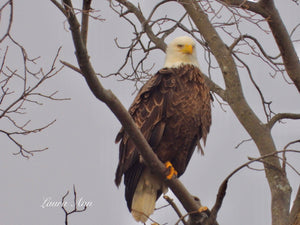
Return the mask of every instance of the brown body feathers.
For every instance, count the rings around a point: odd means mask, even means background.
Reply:
[[[200,139],[205,143],[206,139],[211,123],[211,110],[210,103],[211,99],[208,87],[205,84],[204,77],[198,67],[191,65],[182,65],[176,68],[164,68],[157,72],[142,88],[136,97],[129,110],[129,111],[135,122],[154,151],[162,162],[170,161],[180,176],[184,173],[196,146]],[[124,182],[126,187],[125,194],[129,210],[131,210],[132,199],[138,182],[145,168],[145,166],[134,144],[122,127],[116,138],[116,142],[120,141],[119,154],[119,163],[116,173],[115,184],[119,186],[124,173]],[[158,191],[157,199],[162,192]]]

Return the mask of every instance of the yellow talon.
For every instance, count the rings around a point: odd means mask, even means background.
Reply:
[[[199,213],[204,212],[208,210],[208,207],[204,206],[201,206],[198,210]]]
[[[175,175],[176,177],[178,173],[174,168],[170,161],[167,161],[165,164],[165,166],[168,170],[169,168],[169,173],[166,177],[168,180],[173,179],[171,178]]]

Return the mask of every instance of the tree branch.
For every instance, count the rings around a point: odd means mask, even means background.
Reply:
[[[74,201],[73,206],[74,204],[74,209],[70,211],[67,211],[65,207],[65,198],[68,196],[69,192],[68,190],[67,192],[62,198],[61,205],[62,205],[61,209],[62,208],[65,214],[65,225],[68,225],[68,219],[69,215],[73,214],[74,213],[78,213],[83,212],[87,209],[87,205],[85,205],[83,209],[78,209],[77,206],[78,202],[77,204],[77,195],[75,187],[75,185],[73,185],[73,189]]]
[[[230,179],[230,178],[242,169],[249,166],[251,164],[255,162],[261,162],[261,160],[271,157],[272,157],[281,153],[289,152],[296,153],[300,154],[300,151],[294,150],[280,150],[282,151],[277,151],[273,153],[268,154],[257,158],[252,159],[238,167],[232,172],[227,176],[221,184],[219,188],[215,204],[211,210],[211,214],[207,222],[209,224],[211,224],[211,221],[215,221],[217,217],[218,212],[222,205],[224,198],[226,194],[227,186]],[[297,207],[300,207],[300,202],[298,202],[299,206]],[[299,194],[300,196],[300,193],[298,193]]]
[[[215,56],[223,75],[226,86],[226,90],[221,89],[219,86],[215,86],[213,82],[207,78],[208,82],[211,81],[211,86],[221,93],[220,96],[228,102],[242,124],[256,143],[261,155],[276,154],[276,149],[269,128],[263,124],[261,122],[251,109],[245,100],[241,86],[237,69],[230,50],[221,39],[210,22],[206,14],[201,8],[198,1],[194,0],[177,0],[185,8],[191,19],[195,24],[199,33],[203,36],[209,48]],[[91,90],[97,98],[105,103],[119,119],[126,131],[130,135],[149,167],[163,178],[165,173],[164,167],[153,152],[141,133],[136,127],[135,124],[125,109],[111,91],[103,88],[96,75],[90,63],[85,45],[80,34],[79,24],[74,13],[70,0],[64,0],[65,6],[65,10],[68,11],[68,20],[72,34],[76,51],[76,55],[80,70]],[[273,219],[276,223],[281,224],[285,223],[288,214],[290,193],[289,184],[286,177],[282,171],[278,157],[272,156],[263,161],[272,195],[272,207]],[[142,25],[143,29],[139,34],[146,33],[149,37],[150,41],[149,43],[153,42],[157,48],[165,50],[166,45],[159,42],[164,40],[156,36],[152,30],[152,27],[142,13],[140,9],[134,5],[130,1],[118,0],[119,4],[126,7],[127,11],[121,14],[124,18],[126,14],[133,13]],[[169,186],[188,212],[193,212],[197,211],[198,207],[193,198],[181,185],[176,178],[166,182]],[[240,1],[240,7],[247,5],[251,5],[247,9],[262,11],[261,13],[267,13],[256,3],[252,3],[249,1]],[[219,196],[225,196],[226,184],[221,189],[223,190]],[[284,190],[277,187],[285,187]],[[230,1],[234,3],[239,1]]]
[[[242,0],[218,0],[221,2],[230,6],[239,7],[257,13],[265,18],[272,32],[280,52],[288,75],[300,93],[300,62],[297,55],[296,51],[285,26],[281,18],[277,9],[276,8],[273,0],[262,0],[256,3],[254,2]]]
[[[148,24],[155,10],[156,9],[161,5],[169,1],[163,1],[157,4],[151,12],[148,19],[145,18],[140,9],[133,4],[129,1],[119,0],[115,0],[127,8],[129,10],[125,13],[122,14],[132,13],[136,16],[140,23],[144,28],[144,30],[148,36],[148,37],[157,47],[165,52],[166,50],[166,45],[164,41],[166,37],[164,34],[163,38],[158,38],[153,32],[150,25]],[[209,87],[211,91],[216,93],[225,101],[227,101],[226,96],[225,90],[224,90],[207,76],[204,76],[207,84]],[[184,27],[180,27],[183,29],[187,32],[189,32]],[[192,33],[191,35],[196,39],[196,38]],[[180,25],[179,23],[178,26]]]
[[[10,5],[10,12],[8,26],[6,31],[2,37],[1,39],[0,37],[0,44],[5,38],[6,40],[7,35],[8,37],[12,26],[13,20],[13,11],[14,9],[13,2],[12,0],[8,0],[0,9],[0,17],[2,12],[2,11],[6,6]],[[0,20],[1,22],[1,18]]]
[[[261,156],[276,153],[276,148],[270,130],[265,126],[263,124],[247,103],[243,93],[241,84],[235,62],[234,61],[231,52],[222,40],[209,20],[207,15],[200,6],[198,0],[177,0],[185,9],[203,37],[214,55],[219,65],[222,72],[226,87],[225,94],[226,92],[227,101],[240,122],[247,131],[257,146]],[[264,162],[264,166],[266,175],[272,196],[272,216],[273,224],[284,224],[288,221],[289,213],[291,189],[287,178],[283,172],[278,157],[268,157]],[[286,187],[283,189],[279,187]]]
[[[149,145],[140,131],[136,126],[131,116],[114,94],[109,90],[104,89],[97,77],[95,72],[89,60],[88,54],[80,33],[80,26],[73,10],[72,4],[70,0],[63,0],[65,7],[65,9],[68,13],[68,22],[69,22],[73,40],[76,51],[76,55],[79,67],[90,89],[96,98],[105,103],[111,110],[119,120],[127,133],[129,134],[146,163],[149,168],[155,173],[159,175],[161,179],[165,179],[167,171],[163,163],[158,158]],[[197,211],[199,206],[183,185],[178,179],[174,178],[165,182],[181,202],[187,211]],[[198,213],[193,215],[193,218],[197,219],[202,216]]]
[[[66,66],[71,69],[77,72],[77,73],[81,73],[79,74],[83,75],[80,69],[69,63],[65,61],[61,60],[59,61],[65,66]]]
[[[83,42],[86,47],[87,44],[88,27],[89,21],[89,11],[91,7],[91,4],[92,0],[83,0],[82,13],[81,30],[81,34]]]
[[[261,15],[266,15],[266,13],[264,9],[260,7],[258,3],[252,1],[244,0],[217,0],[220,2],[225,5],[233,7],[241,8],[247,10],[249,10],[257,13]]]
[[[150,39],[157,47],[158,48],[164,51],[165,51],[167,46],[164,41],[163,39],[157,37],[153,32],[146,19],[139,8],[138,8],[133,4],[129,1],[123,0],[116,0],[116,1],[125,6],[128,10],[128,12],[133,13],[137,18],[141,24],[145,32],[146,32]]]
[[[300,119],[300,114],[290,113],[279,113],[277,114],[271,118],[271,120],[266,124],[269,128],[270,130],[274,125],[275,123],[283,119]]]
[[[292,225],[299,225],[300,221],[300,185],[299,185],[297,193],[295,199],[293,203],[293,206],[290,213],[290,217],[289,224]]]
[[[265,9],[266,9],[268,13],[267,16],[263,16],[268,19],[267,20],[281,54],[287,73],[300,93],[300,62],[293,44],[291,40],[288,32],[281,18],[277,9],[276,8],[273,0],[269,0],[267,1],[261,1],[260,6]]]
[[[47,81],[57,75],[62,70],[63,66],[57,67],[56,63],[60,53],[61,48],[59,48],[48,71],[44,71],[42,67],[39,67],[37,72],[33,71],[28,63],[29,62],[36,64],[36,60],[38,57],[34,59],[29,59],[24,47],[20,44],[14,41],[10,35],[8,35],[13,44],[20,48],[23,58],[24,74],[19,74],[17,69],[11,69],[8,65],[6,61],[8,50],[8,46],[2,58],[2,62],[0,68],[0,120],[10,128],[6,128],[0,131],[1,134],[5,134],[8,139],[14,144],[15,144],[18,150],[14,155],[20,155],[26,158],[28,158],[36,152],[40,152],[49,148],[37,148],[31,149],[24,146],[18,139],[19,136],[23,136],[40,132],[52,125],[56,121],[49,122],[45,125],[35,128],[31,128],[30,125],[31,120],[27,120],[24,124],[18,120],[18,116],[27,113],[27,106],[31,104],[43,105],[43,101],[39,99],[56,101],[63,100],[67,100],[67,98],[60,98],[56,97],[57,91],[48,94],[42,87]]]
[[[174,204],[174,200],[169,197],[170,196],[165,195],[163,196],[166,201],[170,204],[178,216],[179,217],[179,221],[181,221],[184,225],[188,225],[186,221],[185,222],[184,217],[181,213],[179,209],[175,203]]]
[[[50,0],[63,14],[67,17],[66,11],[65,10],[63,6],[55,0]]]

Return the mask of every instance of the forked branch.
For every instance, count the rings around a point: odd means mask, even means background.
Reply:
[[[278,122],[283,119],[300,119],[300,114],[290,113],[279,113],[275,115],[274,115],[271,119],[267,124],[267,125],[270,129],[274,126],[276,122]]]
[[[87,207],[87,205],[83,205],[85,206],[81,209],[78,209],[77,195],[75,187],[75,185],[73,185],[73,192],[74,198],[73,202],[74,200],[73,207],[74,207],[73,210],[69,211],[66,209],[65,204],[66,206],[65,198],[68,196],[69,192],[68,190],[67,192],[62,198],[61,202],[62,208],[65,214],[65,225],[68,225],[68,219],[70,215],[76,213],[80,213],[86,211]]]
[[[264,159],[275,156],[281,153],[285,153],[287,152],[300,154],[300,151],[294,150],[282,150],[280,151],[279,151],[269,154],[256,158],[252,158],[247,162],[243,164],[237,168],[227,176],[221,184],[219,188],[215,204],[211,210],[211,214],[207,222],[208,225],[209,225],[216,220],[217,216],[218,213],[222,205],[224,198],[226,194],[227,186],[230,179],[232,177],[238,172],[242,169],[246,167],[249,167],[249,165],[255,162],[262,162]]]
[[[81,36],[80,27],[79,23],[73,10],[72,4],[70,0],[63,0],[68,15],[68,22],[69,22],[73,40],[76,51],[76,55],[79,67],[90,89],[97,99],[104,102],[112,111],[119,120],[127,132],[131,137],[136,146],[149,168],[163,179],[165,178],[167,171],[163,163],[158,158],[149,145],[140,131],[136,126],[131,116],[114,94],[109,90],[104,89],[97,76],[89,60],[88,53]],[[174,178],[170,180],[166,181],[167,184],[183,205],[188,212],[197,210],[200,206],[195,202],[193,197],[189,193],[179,180]],[[199,214],[195,214],[192,218],[199,219]]]
[[[51,126],[55,121],[55,119],[42,126],[33,128],[31,125],[31,120],[23,121],[19,119],[28,112],[27,108],[31,105],[35,105],[42,106],[45,100],[55,100],[53,101],[67,100],[67,98],[61,98],[57,97],[57,91],[48,94],[43,87],[46,82],[54,77],[62,70],[63,66],[56,67],[57,61],[61,48],[59,48],[48,71],[44,71],[43,68],[38,68],[38,71],[33,71],[31,66],[37,64],[37,59],[40,57],[30,59],[24,47],[13,39],[11,35],[8,33],[8,40],[11,40],[11,45],[6,47],[2,60],[0,68],[0,120],[6,124],[6,128],[1,129],[0,133],[5,135],[11,143],[12,142],[19,150],[13,155],[20,155],[26,158],[32,157],[34,153],[46,150],[48,148],[30,148],[23,145],[20,137],[40,132]],[[23,57],[23,71],[21,72],[17,69],[13,68],[9,65],[10,59],[7,59],[7,54],[9,51],[9,47],[17,47],[20,51]],[[15,83],[18,82],[22,83],[21,88],[16,88]]]

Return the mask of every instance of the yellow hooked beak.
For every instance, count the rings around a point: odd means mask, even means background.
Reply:
[[[193,46],[191,45],[184,45],[182,49],[181,50],[182,53],[188,54],[192,54],[193,52]]]

